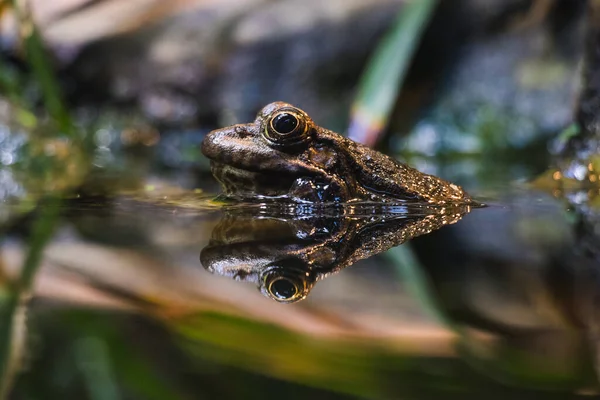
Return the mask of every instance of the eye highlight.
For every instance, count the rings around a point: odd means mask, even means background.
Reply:
[[[271,121],[271,128],[276,132],[281,135],[285,135],[293,132],[299,123],[297,117],[292,114],[283,112],[276,115]]]
[[[272,147],[281,148],[288,148],[292,149],[308,142],[310,139],[313,124],[308,115],[301,110],[293,107],[283,107],[272,112],[266,119],[266,123],[262,134]]]

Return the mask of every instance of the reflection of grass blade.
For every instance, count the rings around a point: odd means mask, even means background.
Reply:
[[[60,199],[52,197],[40,206],[40,213],[33,226],[33,230],[30,237],[29,243],[29,247],[25,261],[21,271],[21,275],[18,284],[17,291],[25,292],[29,290],[38,267],[41,260],[43,249],[51,237],[53,232],[59,215]]]
[[[12,368],[11,361],[14,361],[13,344],[14,334],[19,328],[14,326],[22,312],[23,302],[30,291],[33,279],[39,266],[43,250],[54,230],[59,214],[60,199],[52,198],[40,208],[40,213],[33,226],[27,255],[19,278],[9,289],[4,300],[4,304],[0,304],[0,394],[7,394]]]
[[[372,57],[361,79],[357,97],[354,102],[349,130],[349,138],[370,145],[374,144],[379,134],[385,127],[396,99],[416,46],[438,0],[412,0],[405,6],[401,10],[398,18],[391,30],[382,41]]]
[[[428,316],[432,317],[437,321],[449,327],[452,326],[451,321],[444,315],[436,304],[433,296],[430,292],[429,284],[427,282],[426,278],[423,274],[423,270],[412,249],[409,242],[405,244],[391,249],[383,254],[392,260],[397,270],[402,277],[407,289],[413,298],[417,299]]]

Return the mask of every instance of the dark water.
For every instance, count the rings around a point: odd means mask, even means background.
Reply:
[[[209,202],[207,196],[119,196],[111,198],[76,198],[62,201],[58,227],[44,251],[31,302],[18,306],[12,316],[10,355],[4,371],[13,386],[11,399],[46,399],[339,398],[561,398],[598,393],[598,284],[596,268],[598,264],[596,215],[591,198],[560,200],[539,192],[511,189],[487,197],[488,208],[360,207],[322,211],[280,207],[222,207]],[[15,276],[27,250],[17,228],[3,241],[2,276]]]

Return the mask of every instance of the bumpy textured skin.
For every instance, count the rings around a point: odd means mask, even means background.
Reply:
[[[303,117],[303,121],[308,127],[308,135],[302,145],[289,148],[275,146],[263,136],[270,119],[280,110],[294,107],[287,103],[275,102],[264,107],[253,123],[236,125],[213,131],[207,135],[202,144],[202,151],[211,161],[213,174],[222,184],[226,196],[237,199],[248,200],[271,198],[298,199],[313,202],[329,202],[374,201],[378,202],[409,201],[441,204],[454,203],[471,203],[471,199],[461,187],[434,176],[422,173],[385,155],[314,124],[308,115],[301,110],[294,108]]]
[[[294,302],[306,297],[316,282],[361,260],[383,252],[418,236],[424,235],[458,221],[472,209],[469,205],[440,206],[433,214],[386,214],[383,209],[375,215],[352,215],[344,214],[325,216],[320,215],[259,218],[253,213],[245,213],[241,210],[227,211],[213,231],[210,243],[201,252],[200,259],[204,268],[211,272],[238,280],[254,282],[265,295],[281,302]],[[299,288],[298,295],[292,299],[283,301],[272,296],[265,286],[265,274],[285,276],[296,281]]]

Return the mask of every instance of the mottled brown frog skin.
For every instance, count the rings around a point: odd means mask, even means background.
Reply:
[[[470,197],[458,186],[431,175],[422,173],[385,155],[328,130],[317,126],[305,112],[287,103],[275,102],[263,108],[252,123],[235,125],[210,132],[202,142],[202,153],[211,160],[211,168],[214,175],[221,183],[226,197],[248,201],[275,198],[316,203],[362,201],[391,202],[403,201],[437,203],[471,203]]]
[[[278,302],[291,303],[304,299],[318,282],[352,265],[358,261],[379,254],[416,237],[424,235],[459,221],[472,210],[468,204],[435,206],[436,213],[408,213],[404,214],[386,213],[382,207],[377,214],[311,214],[302,217],[278,215],[258,218],[251,208],[226,210],[212,232],[209,244],[201,250],[200,259],[202,266],[211,273],[230,277],[238,281],[254,282],[264,295]]]

